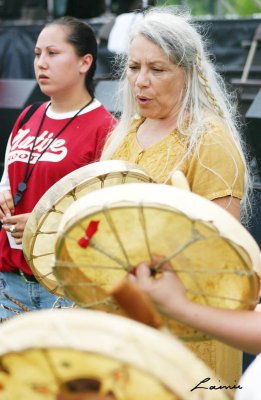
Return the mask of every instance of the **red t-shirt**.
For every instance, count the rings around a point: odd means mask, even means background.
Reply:
[[[53,113],[48,109],[32,153],[29,169],[34,168],[31,176],[28,181],[26,190],[21,201],[16,205],[15,214],[21,214],[30,212],[42,196],[50,187],[67,174],[89,163],[98,161],[107,135],[115,124],[115,118],[95,99],[94,102],[89,106],[72,121],[43,154],[37,163],[35,161],[54,137],[75,113],[57,114]],[[16,193],[18,184],[23,181],[26,167],[34,139],[47,104],[43,103],[35,112],[28,121],[17,131],[19,124],[27,110],[23,111],[16,122],[12,133],[10,147],[7,158],[9,180],[12,194]],[[32,273],[24,258],[22,250],[10,248],[6,233],[3,228],[0,232],[0,272],[9,271],[15,268],[20,268],[26,273]]]

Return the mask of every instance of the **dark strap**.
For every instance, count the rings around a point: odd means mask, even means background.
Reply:
[[[33,103],[24,116],[22,120],[19,125],[18,130],[29,120],[34,113],[43,103],[44,102],[37,102]]]

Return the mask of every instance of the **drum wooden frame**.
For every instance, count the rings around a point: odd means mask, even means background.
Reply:
[[[78,169],[65,176],[50,188],[42,197],[36,205],[29,218],[26,225],[23,237],[23,249],[24,255],[33,273],[39,282],[51,292],[63,296],[63,292],[60,286],[57,285],[56,279],[52,272],[52,268],[54,264],[54,247],[58,226],[64,212],[70,205],[81,197],[92,191],[111,185],[121,184],[129,182],[152,182],[152,180],[144,170],[135,164],[127,162],[115,160],[110,160],[93,163]]]

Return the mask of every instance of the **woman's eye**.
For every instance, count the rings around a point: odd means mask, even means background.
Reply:
[[[133,71],[138,69],[138,66],[128,66],[129,69]]]
[[[157,73],[163,72],[163,70],[158,68],[154,68],[152,70],[155,72],[159,72]]]

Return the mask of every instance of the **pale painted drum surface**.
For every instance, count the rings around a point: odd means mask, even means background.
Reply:
[[[28,313],[11,319],[3,324],[0,331],[0,359],[2,367],[0,371],[0,395],[2,400],[56,400],[59,393],[62,393],[67,382],[82,381],[97,386],[91,390],[94,395],[105,396],[109,393],[117,400],[228,400],[227,391],[199,389],[190,391],[205,378],[210,377],[208,385],[220,386],[220,382],[204,364],[178,340],[154,329],[122,317],[106,313],[76,309],[67,310],[51,310]]]
[[[52,271],[54,260],[54,248],[58,226],[63,214],[67,208],[81,197],[92,191],[108,186],[134,182],[152,182],[147,173],[141,168],[134,164],[122,161],[111,160],[93,163],[76,170],[62,178],[47,191],[38,202],[30,216],[26,225],[23,237],[23,249],[25,257],[36,278],[50,291],[59,295],[63,295],[63,290],[58,286]]]

